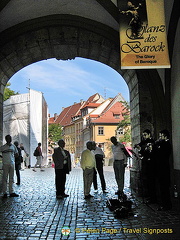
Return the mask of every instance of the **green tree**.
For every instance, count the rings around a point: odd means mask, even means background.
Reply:
[[[4,95],[3,100],[5,101],[11,97],[11,96],[19,94],[20,93],[16,92],[15,91],[10,89],[9,87],[11,84],[9,81],[6,85],[6,86],[4,90]]]
[[[57,142],[58,142],[58,140],[62,138],[62,127],[58,124],[53,124],[55,123],[49,125],[48,139],[49,137],[50,146],[52,143],[52,145]]]
[[[122,115],[124,119],[118,124],[117,129],[117,130],[121,128],[122,130],[123,128],[124,134],[121,138],[120,136],[120,141],[123,142],[131,142],[131,127],[130,112],[130,108],[129,103],[125,101],[121,101],[121,102],[124,106],[123,112]]]

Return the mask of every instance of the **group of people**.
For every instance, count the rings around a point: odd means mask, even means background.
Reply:
[[[7,190],[9,184],[9,196],[12,197],[18,197],[19,195],[14,192],[13,184],[14,182],[14,171],[15,169],[17,180],[16,184],[20,186],[21,181],[20,174],[20,170],[25,168],[25,163],[24,158],[28,158],[29,156],[21,142],[20,146],[18,141],[15,141],[13,145],[12,141],[12,137],[10,135],[6,135],[5,137],[6,143],[0,147],[0,151],[2,154],[3,173],[2,180],[2,186],[3,198],[7,198],[8,197]],[[41,160],[42,153],[41,148],[41,144],[39,143],[37,148],[39,152],[39,156],[37,157],[37,161],[33,169],[36,172],[35,168],[39,163],[39,159]],[[9,178],[9,183],[8,181]]]
[[[103,170],[103,160],[105,156],[104,153],[101,148],[101,145],[97,146],[96,147],[96,143],[93,141],[88,141],[86,144],[87,149],[82,152],[81,157],[81,167],[83,171],[84,192],[84,198],[87,199],[93,197],[90,193],[92,183],[93,183],[95,191],[99,190],[98,189],[97,180],[97,171],[100,177],[101,185],[103,193],[107,193]]]
[[[103,164],[105,155],[101,148],[101,145],[96,146],[96,143],[93,141],[88,141],[86,144],[87,149],[84,150],[81,155],[81,159],[80,163],[83,171],[84,195],[84,198],[87,199],[94,197],[90,193],[91,187],[93,183],[95,192],[98,190],[97,179],[97,172],[99,175],[102,189],[103,193],[107,193],[105,180],[103,170]],[[58,143],[59,147],[54,149],[54,152],[52,156],[55,166],[55,172],[56,194],[57,198],[61,199],[69,196],[65,192],[65,188],[66,176],[71,170],[71,158],[69,153],[66,149],[64,151],[65,143],[61,138]],[[118,142],[115,136],[111,137],[112,146],[112,150],[114,158],[114,167],[115,177],[118,187],[118,191],[116,192],[119,196],[123,196],[125,167],[127,166],[127,158],[130,156],[123,144]]]
[[[158,210],[167,210],[171,209],[170,184],[170,172],[169,159],[171,152],[171,145],[169,139],[169,132],[165,130],[160,131],[159,138],[156,142],[152,137],[151,131],[147,129],[143,131],[141,142],[135,145],[134,148],[138,150],[138,157],[141,163],[140,171],[141,175],[140,181],[142,182],[143,188],[148,190],[147,196],[149,196],[148,203],[160,203],[160,206]],[[88,141],[86,144],[87,149],[82,152],[80,164],[83,171],[84,197],[86,199],[93,197],[90,193],[92,183],[94,186],[94,190],[98,191],[97,178],[97,171],[100,178],[103,193],[107,193],[105,180],[103,170],[103,161],[105,156],[100,144],[98,147],[94,141]],[[18,186],[20,183],[20,174],[19,172],[22,161],[21,149],[17,141],[12,144],[12,139],[10,135],[5,136],[6,144],[0,147],[0,152],[2,152],[3,172],[3,186],[2,190],[4,194],[3,197],[7,198],[7,180],[9,175],[9,191],[10,197],[20,196],[15,193],[13,188],[14,176],[14,165],[16,172]],[[56,197],[59,199],[70,196],[65,192],[66,175],[71,171],[71,157],[70,152],[64,149],[65,143],[63,139],[58,141],[59,147],[55,148],[52,157],[54,162],[55,174]],[[127,158],[130,156],[125,147],[122,143],[118,142],[116,137],[112,136],[110,140],[112,143],[113,163],[114,173],[118,188],[117,192],[115,192],[119,197],[123,197],[125,167],[127,166]],[[37,164],[41,164],[42,157],[41,144],[40,142],[36,150],[38,152],[37,161],[33,169],[34,172]],[[137,155],[132,151],[135,155],[137,158]]]
[[[134,146],[138,151],[138,155],[141,162],[141,178],[140,180],[144,186],[148,191],[147,195],[149,196],[147,203],[160,203],[158,210],[167,210],[171,209],[170,184],[170,172],[169,159],[171,151],[171,145],[169,139],[169,132],[165,130],[160,131],[158,140],[154,142],[150,130],[146,129],[142,135],[142,141]],[[103,171],[103,163],[104,153],[99,145],[98,147],[94,141],[88,141],[86,144],[87,149],[82,152],[80,164],[83,171],[84,197],[86,199],[93,197],[90,193],[92,184],[94,185],[94,190],[98,190],[97,181],[97,171],[99,174],[102,190],[105,194],[107,191]],[[66,174],[71,171],[71,158],[68,151],[64,150],[65,142],[61,139],[58,143],[59,147],[54,150],[53,158],[55,165],[55,172],[56,194],[57,198],[69,197],[65,192]],[[124,184],[125,168],[127,165],[127,160],[130,156],[123,144],[117,141],[117,137],[111,137],[113,158],[113,166],[118,189],[115,193],[120,197],[124,197]],[[147,183],[145,187],[145,182]]]
[[[147,188],[147,193],[142,193],[150,198],[147,201],[148,204],[154,203],[158,203],[160,205],[158,210],[169,210],[172,206],[171,202],[170,189],[170,165],[169,160],[171,152],[170,135],[168,130],[163,130],[159,132],[159,137],[157,141],[154,141],[150,129],[143,130],[142,139],[140,143],[135,145],[135,148],[138,149],[139,157],[141,162],[140,177],[140,181],[142,182],[142,186],[143,190]]]
[[[81,166],[83,170],[84,187],[84,191],[85,199],[92,197],[92,195],[90,195],[90,191],[91,185],[93,182],[95,191],[97,191],[98,187],[97,186],[97,173],[98,171],[100,177],[102,189],[105,194],[106,192],[106,185],[103,172],[103,163],[104,153],[101,148],[96,146],[96,143],[92,141],[88,141],[87,144],[87,149],[82,153],[81,160]],[[55,172],[56,198],[61,199],[65,197],[68,197],[69,195],[65,193],[66,174],[68,174],[71,170],[71,157],[70,152],[64,149],[65,145],[64,139],[63,141],[62,139],[58,141],[58,143],[59,147],[54,149],[54,152],[52,156],[54,162]]]

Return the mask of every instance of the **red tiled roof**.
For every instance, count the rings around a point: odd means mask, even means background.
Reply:
[[[92,118],[98,118],[100,116],[97,114],[90,114],[89,117]]]
[[[99,106],[101,104],[99,103],[95,103],[100,99],[95,99],[95,98],[98,93],[96,93],[88,98],[88,100],[82,103],[77,103],[68,107],[64,108],[64,109],[60,114],[56,120],[55,123],[57,123],[61,125],[61,126],[65,126],[71,124],[72,122],[72,118],[76,116],[81,115],[80,113],[80,109],[83,108],[84,108],[84,106],[88,107],[92,107],[95,108]]]
[[[60,124],[61,126],[65,126],[71,124],[72,122],[72,117],[76,116],[76,114],[77,116],[80,109],[81,109],[82,105],[81,103],[77,103],[75,104],[65,108],[64,109],[60,114],[56,120],[56,123]]]
[[[97,103],[98,99],[95,100],[97,93],[89,97],[89,98],[86,102],[76,103],[75,104],[65,108],[64,109],[60,114],[55,121],[55,123],[59,124],[62,126],[66,126],[72,124],[72,118],[77,116],[80,115],[80,110],[86,107],[92,108],[96,108],[102,104],[103,103]],[[120,102],[115,99],[114,101],[112,98],[112,100],[108,106],[106,107],[102,113],[102,115],[100,116],[96,114],[92,115],[94,114],[90,114],[91,122],[96,123],[118,123],[123,120],[122,113],[124,111],[124,105]],[[120,118],[115,118],[115,114],[116,115],[119,113],[120,114]],[[93,121],[93,118],[97,118],[95,119]],[[115,100],[116,100],[118,102],[115,102]]]
[[[93,123],[118,123],[123,120],[122,114],[125,110],[124,109],[124,105],[120,102],[116,102],[110,109],[101,116],[100,117],[96,119],[91,121]],[[118,118],[118,119],[114,117],[114,113],[116,116],[119,112],[120,116],[120,118]]]
[[[55,121],[54,117],[51,117],[50,119],[49,117],[48,124],[52,124],[56,122]]]
[[[95,97],[98,93],[95,94],[89,97],[87,101],[86,100],[86,105],[88,102],[91,103],[98,101],[93,99],[95,98]]]
[[[89,97],[87,101],[86,100],[85,105],[88,105],[90,103],[97,103],[102,96],[98,93],[95,94]],[[104,102],[103,98],[102,99]]]
[[[112,98],[110,102],[107,106],[103,111],[102,114],[104,114],[106,112],[117,102],[125,101],[121,94],[119,92],[118,95],[113,98]]]
[[[109,123],[118,123],[124,119],[121,118],[117,119],[112,116],[112,117],[103,116],[94,120],[91,120],[92,123],[100,123],[104,124]]]
[[[95,108],[96,108],[100,105],[102,104],[100,103],[86,103],[82,108],[82,109],[86,107]]]

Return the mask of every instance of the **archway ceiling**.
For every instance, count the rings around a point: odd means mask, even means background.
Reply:
[[[16,25],[26,21],[35,19],[40,17],[44,17],[50,15],[64,14],[68,14],[82,17],[102,23],[112,28],[117,31],[119,30],[118,15],[118,10],[114,4],[109,0],[85,0],[81,1],[77,0],[60,0],[62,1],[56,0],[32,0],[28,1],[20,0],[16,1],[12,0],[9,1],[1,0],[0,9],[0,32],[1,32]]]
[[[32,31],[34,30],[29,28],[32,24],[32,29],[37,22],[41,24],[41,18],[46,23],[46,27],[50,24],[51,26],[51,18],[55,19],[57,23],[56,25],[63,25],[62,16],[66,15],[72,16],[71,23],[77,18],[87,19],[84,23],[84,28],[86,28],[88,24],[88,20],[106,26],[106,36],[114,42],[112,46],[107,50],[106,44],[103,39],[98,40],[98,44],[101,43],[103,47],[98,47],[98,54],[103,51],[106,57],[91,56],[86,54],[82,55],[82,56],[102,62],[110,66],[115,69],[125,78],[127,84],[135,73],[134,70],[130,71],[121,71],[119,64],[118,36],[119,26],[119,12],[117,7],[109,0],[85,0],[81,1],[77,0],[46,0],[46,4],[44,4],[44,0],[34,0],[28,1],[20,0],[16,1],[12,0],[9,1],[1,0],[0,7],[0,32],[1,38],[0,45],[4,46],[2,52],[1,57],[6,56],[6,60],[3,60],[0,65],[1,71],[1,78],[4,83],[17,71],[23,67],[34,62],[44,59],[48,59],[44,55],[41,59],[40,54],[37,59],[31,56],[30,55],[30,51],[27,46],[18,45],[17,37],[20,36],[23,31],[28,29]],[[93,32],[100,33],[104,36],[103,30],[99,27],[96,26]],[[56,54],[53,56],[60,59],[64,59]],[[26,61],[22,59],[21,54],[24,58],[26,54]],[[66,54],[67,59],[72,57]],[[13,42],[7,43],[12,38]],[[40,45],[39,38],[36,42]],[[88,51],[92,54],[92,49]],[[94,46],[97,46],[96,41]],[[23,43],[27,41],[24,39]],[[30,31],[30,35],[34,35],[32,34]],[[116,45],[114,50],[114,44]],[[22,64],[18,64],[19,61]],[[106,50],[107,53],[104,52]]]

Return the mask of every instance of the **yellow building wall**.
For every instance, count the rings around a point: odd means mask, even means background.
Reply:
[[[117,126],[109,125],[97,125],[93,127],[93,141],[95,141],[97,143],[104,143],[104,149],[105,157],[109,159],[112,157],[111,148],[112,143],[111,143],[110,139],[111,137],[116,135],[116,132]],[[103,135],[99,135],[98,132],[98,127],[104,127],[104,133]]]
[[[76,148],[74,149],[76,149],[75,154],[75,158],[80,158],[83,148],[82,134],[83,126],[83,120],[81,119],[76,122],[75,123],[75,144]]]
[[[75,126],[73,125],[68,126],[64,127],[64,133],[65,149],[67,150],[71,153],[74,153],[75,151]]]

